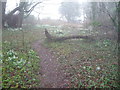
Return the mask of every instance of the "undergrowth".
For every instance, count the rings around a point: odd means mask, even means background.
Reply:
[[[118,78],[119,74],[118,69],[118,60],[116,52],[117,52],[115,42],[108,39],[103,39],[105,40],[101,40],[93,42],[88,42],[85,40],[67,40],[63,42],[44,42],[44,46],[48,47],[53,53],[54,55],[58,57],[58,59],[61,64],[61,70],[62,68],[64,72],[68,80],[69,81],[65,84],[70,88],[118,88],[119,86],[119,82]]]
[[[27,28],[22,28],[14,29],[10,28],[3,30],[2,35],[3,42],[2,45],[2,53],[0,59],[2,62],[2,87],[5,88],[20,88],[18,87],[25,88],[30,88],[39,87],[40,85],[39,73],[40,69],[39,62],[40,64],[40,59],[35,51],[31,49],[31,45],[35,40],[44,39],[39,37],[43,36],[41,29],[34,27],[25,27]]]
[[[24,49],[20,51],[21,50],[17,51],[19,50],[13,50],[15,49],[11,48],[11,43],[7,41],[4,41],[3,43],[2,58],[1,56],[2,64],[2,87],[5,88],[27,88],[36,87],[38,86],[40,82],[38,78],[39,66],[40,59],[39,58],[36,53],[36,52],[31,49],[24,50]]]
[[[61,64],[61,68],[65,74],[68,81],[66,85],[71,88],[78,88],[83,87],[88,88],[92,87],[103,88],[109,88],[113,87],[114,88],[119,87],[118,82],[118,62],[115,47],[116,49],[115,42],[108,39],[100,40],[94,42],[90,42],[86,40],[80,39],[78,40],[67,40],[63,42],[46,42],[42,44],[46,47],[49,48],[58,59]],[[3,54],[2,58],[3,66],[3,86],[4,88],[11,87],[15,88],[16,87],[20,87],[24,88],[29,87],[36,87],[38,83],[36,82],[40,79],[37,79],[37,70],[39,69],[38,65],[39,63],[39,59],[35,52],[28,47],[28,45],[32,42],[36,40],[40,40],[45,39],[44,30],[42,26],[43,31],[39,30],[40,28],[36,27],[38,28],[33,28],[33,30],[29,28],[31,30],[17,31],[2,31],[4,32],[3,39],[8,41],[10,42],[4,42],[3,45]],[[61,28],[60,27],[57,31],[55,26],[52,30],[53,26],[49,31],[54,35],[56,35],[61,34],[59,36],[69,35],[72,33],[76,35],[83,35],[83,30],[73,31],[72,29],[70,30],[61,30]],[[84,31],[84,35],[90,34],[88,32],[88,31]],[[22,46],[25,45],[24,47]]]

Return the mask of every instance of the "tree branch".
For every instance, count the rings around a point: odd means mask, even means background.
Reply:
[[[42,3],[43,2],[39,2],[37,3],[31,7],[32,8],[26,11],[23,12],[28,13],[27,16],[23,17],[25,18],[29,16],[34,9],[38,4]]]
[[[105,10],[103,10],[100,8],[100,11],[101,11],[107,14],[110,18],[111,19],[113,24],[114,24],[115,27],[117,26],[117,22],[116,22],[116,16],[115,16],[115,19],[112,16],[108,10],[108,9],[106,9],[105,4],[103,3]],[[106,11],[105,11],[106,10]]]

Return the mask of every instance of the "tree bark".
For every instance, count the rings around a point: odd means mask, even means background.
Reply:
[[[2,13],[0,13],[0,50],[2,53]],[[0,12],[2,12],[2,2],[0,0]],[[0,87],[2,87],[1,84]],[[0,72],[1,74],[1,69]],[[0,78],[0,80],[1,80],[1,79]]]
[[[80,38],[84,39],[95,40],[90,36],[85,36],[77,35],[64,37],[57,37],[53,36],[49,33],[47,29],[45,29],[45,35],[49,41],[62,41],[70,39],[80,39]]]
[[[120,0],[118,3],[118,64],[120,63]],[[120,71],[120,65],[118,65],[118,70],[119,73]],[[120,86],[120,76],[118,79],[119,82],[118,83]]]
[[[7,2],[1,2],[2,6],[2,27],[4,27],[6,17],[5,19],[5,16],[6,4],[6,3]]]
[[[120,45],[120,2],[119,0],[118,7],[118,42]]]

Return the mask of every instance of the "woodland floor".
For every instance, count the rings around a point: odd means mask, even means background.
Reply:
[[[32,46],[37,53],[41,60],[40,64],[41,68],[40,72],[41,74],[40,78],[41,84],[40,88],[41,87],[46,88],[57,88],[82,87],[87,87],[87,85],[91,84],[89,83],[94,84],[87,78],[89,78],[95,82],[96,82],[97,78],[101,78],[101,76],[103,73],[107,73],[106,71],[104,72],[105,68],[107,70],[108,66],[107,68],[106,65],[110,66],[113,65],[113,59],[115,59],[114,56],[110,62],[109,63],[108,58],[104,59],[101,59],[103,54],[104,57],[106,53],[106,56],[108,56],[108,53],[112,53],[107,48],[105,52],[105,47],[100,45],[94,47],[96,41],[91,42],[87,41],[73,40],[68,40],[64,42],[45,42],[45,38],[42,42],[42,40],[35,41]],[[97,86],[102,85],[102,83],[100,81],[103,79],[99,79],[101,80],[97,82],[100,83],[95,85]],[[96,69],[100,67],[100,71]],[[92,59],[97,59],[93,61]],[[103,50],[101,48],[103,47],[104,47]],[[97,50],[98,48],[101,50]],[[89,84],[87,82],[88,79]],[[77,79],[77,80],[75,79],[76,77]],[[115,60],[114,63],[116,62]],[[107,82],[109,82],[108,80]],[[78,42],[80,43],[77,43]],[[81,48],[78,48],[79,47]],[[87,59],[88,58],[90,59]],[[79,59],[81,60],[78,60]],[[77,60],[79,61],[76,61]]]
[[[109,34],[109,31],[105,30],[101,31],[101,30],[90,30],[83,28],[62,27],[46,25],[41,25],[34,27],[30,27],[26,29],[22,30],[4,30],[3,37],[4,41],[8,41],[11,42],[11,48],[15,50],[15,51],[19,51],[22,55],[22,52],[20,52],[21,48],[22,48],[26,49],[24,50],[31,49],[31,45],[32,47],[39,57],[40,60],[38,60],[40,69],[39,70],[37,69],[34,74],[36,74],[40,83],[35,82],[36,86],[36,87],[43,88],[80,88],[80,87],[84,88],[96,87],[101,88],[117,87],[117,77],[118,63],[115,47],[116,49],[116,41],[108,38]],[[91,41],[82,39],[77,39],[67,40],[60,42],[47,42],[44,32],[45,27],[49,30],[49,31],[51,35],[59,37],[63,36],[78,35],[91,35],[97,37],[95,38],[96,40],[95,41]],[[33,65],[36,59],[37,58],[31,58]],[[17,82],[19,83],[21,79],[20,78]],[[39,74],[38,77],[36,73],[40,73]],[[31,84],[26,87],[28,87],[32,84],[31,82]],[[36,68],[35,66],[36,64],[33,66]],[[5,84],[6,86],[6,82],[5,80]],[[7,75],[6,78],[8,77]],[[32,82],[31,78],[30,79]]]

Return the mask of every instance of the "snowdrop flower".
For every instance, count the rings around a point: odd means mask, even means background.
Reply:
[[[21,30],[22,30],[22,28],[18,28]]]
[[[11,62],[12,58],[13,57],[8,57],[8,61],[9,59]]]
[[[13,59],[17,59],[18,57],[17,58],[14,54]]]
[[[3,57],[3,55],[4,54],[0,53],[0,57]]]
[[[99,66],[95,69],[97,70],[100,70],[101,68]]]
[[[85,69],[87,67],[84,66],[83,68]]]

